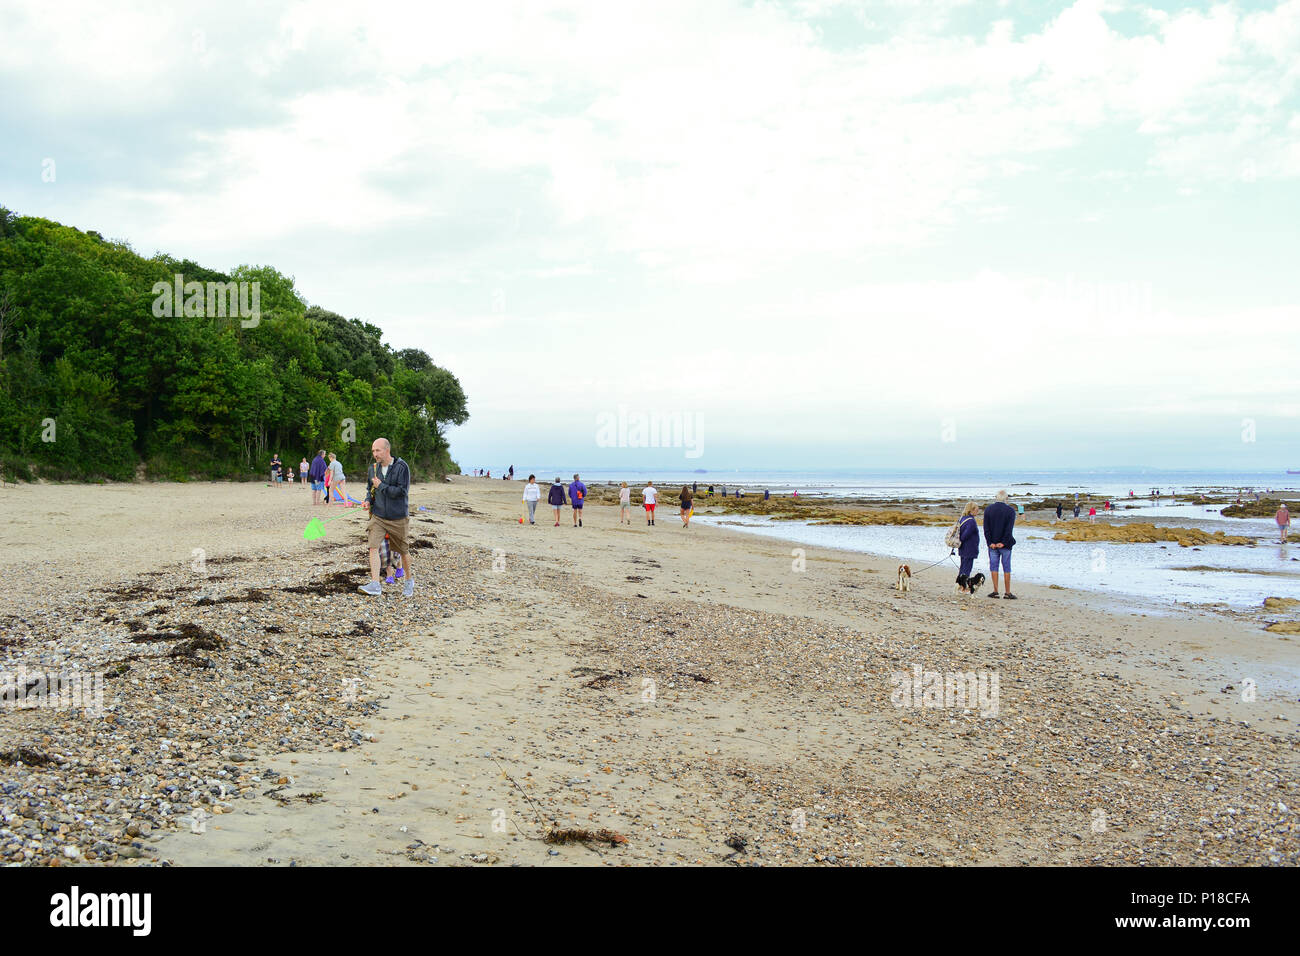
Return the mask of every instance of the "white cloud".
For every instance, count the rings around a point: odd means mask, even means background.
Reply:
[[[1270,198],[1300,178],[1300,0],[1257,11],[1234,4],[1168,13],[1135,4],[1079,0],[1028,26],[1005,5],[804,1],[783,6],[722,0],[644,4],[501,2],[438,7],[412,2],[375,9],[343,0],[251,6],[117,4],[111,17],[89,2],[54,9],[0,0],[0,82],[15,94],[5,113],[20,130],[75,152],[86,184],[79,194],[24,186],[5,200],[17,210],[62,217],[220,267],[251,259],[250,247],[294,274],[311,300],[377,321],[405,344],[450,335],[438,356],[462,375],[479,412],[506,411],[537,392],[539,349],[554,348],[583,373],[546,381],[569,404],[629,391],[664,404],[683,394],[719,410],[743,408],[757,382],[775,417],[794,421],[799,404],[881,413],[900,402],[911,408],[1070,407],[1098,395],[1139,408],[1146,387],[1203,389],[1207,362],[1243,395],[1258,346],[1221,333],[1244,319],[1232,308],[1201,319],[1159,296],[1140,308],[1090,308],[1064,292],[1069,276],[1036,279],[1014,262],[1050,240],[1088,263],[1087,227],[1114,218],[1098,197],[1211,193],[1244,183]],[[1015,374],[992,389],[952,382],[948,355],[995,334]],[[923,249],[1022,232],[999,268],[917,267]],[[1294,314],[1283,309],[1249,318],[1294,350]],[[859,26],[850,43],[824,42],[839,19]],[[887,281],[896,258],[922,273]],[[679,327],[687,346],[653,338]],[[97,184],[85,171],[119,160]],[[505,289],[505,310],[491,311],[495,289]],[[844,427],[832,413],[816,426]]]

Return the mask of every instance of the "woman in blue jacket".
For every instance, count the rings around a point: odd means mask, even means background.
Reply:
[[[959,592],[972,593],[983,583],[984,575],[978,573],[972,578],[970,574],[979,552],[979,528],[975,516],[979,510],[978,504],[970,500],[964,508],[959,523],[960,542],[958,552],[960,563],[959,572],[956,581]]]
[[[565,491],[564,487],[557,475],[548,492],[548,503],[554,508],[555,522],[555,526],[559,526],[560,522],[559,520],[562,508],[566,502]]]

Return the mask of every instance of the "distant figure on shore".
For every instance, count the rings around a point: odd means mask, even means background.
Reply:
[[[1112,507],[1111,503],[1108,499],[1104,501],[1103,510],[1108,518]]]
[[[1290,520],[1289,510],[1284,501],[1279,507],[1275,517],[1276,522],[1279,527],[1281,539],[1281,543],[1286,543],[1288,535]]]
[[[282,472],[283,467],[278,453],[275,453],[270,463],[271,477],[273,484],[281,485],[283,477]]]
[[[1062,519],[1063,510],[1062,505],[1059,501],[1056,507],[1056,517],[1058,521]]]
[[[683,485],[679,496],[680,500],[680,515],[684,528],[688,527],[693,505],[693,492],[687,486]]]
[[[536,482],[535,475],[530,474],[524,490],[522,499],[526,505],[528,514],[528,522],[531,526],[535,524],[535,511],[537,504],[540,499],[540,489]]]
[[[698,491],[698,482],[692,482],[691,488],[693,495]]]
[[[1017,513],[1020,515],[1024,515],[1024,507],[1023,503],[1018,503],[1016,506]]]
[[[647,526],[653,526],[655,525],[654,517],[657,500],[657,491],[653,485],[652,479],[642,491],[643,500],[643,504],[647,517]]]
[[[1096,507],[1092,506],[1089,510],[1089,523],[1095,523],[1096,513]]]
[[[313,505],[321,505],[321,495],[324,489],[324,478],[326,470],[325,452],[322,448],[317,453],[310,466],[309,476],[313,493]]]
[[[291,486],[295,480],[295,474],[292,468],[289,468],[286,474],[286,483]]]
[[[720,492],[722,497],[724,498],[728,497],[726,485],[722,485],[720,488]]]
[[[625,481],[620,483],[619,497],[620,513],[620,523],[626,523],[630,525],[630,490]]]
[[[799,492],[796,488],[792,493],[792,497],[798,498],[797,497],[799,496]]]
[[[300,462],[298,475],[301,482],[305,484],[308,483],[308,476],[310,465],[305,455]]]
[[[960,563],[956,582],[959,592],[973,593],[970,577],[974,562],[979,552],[979,528],[974,516],[979,512],[979,505],[973,501],[968,501],[963,510],[959,522],[960,542],[958,552]]]
[[[566,502],[564,487],[560,479],[557,475],[548,491],[548,504],[553,508],[555,520],[554,526],[559,526],[561,510]]]
[[[996,495],[996,501],[985,510],[983,519],[985,540],[989,553],[992,590],[987,597],[994,598],[1016,599],[1010,590],[1011,552],[1015,542],[1013,534],[1016,512],[1007,502],[1007,491],[999,490]],[[1003,574],[1003,594],[999,596],[998,583],[999,564]]]
[[[514,469],[513,465],[510,465],[508,471],[508,477],[513,481]]]
[[[766,501],[770,499],[770,490],[765,488],[764,495],[764,500]]]
[[[376,597],[383,592],[380,580],[379,551],[386,536],[390,547],[400,555],[405,578],[403,593],[407,598],[413,596],[414,586],[407,534],[409,523],[409,499],[410,471],[403,459],[392,457],[390,442],[385,438],[378,438],[371,444],[374,463],[369,467],[367,495],[369,514],[367,527],[371,580],[359,590]]]
[[[575,527],[581,527],[583,510],[587,488],[579,479],[579,475],[576,472],[573,476],[573,480],[568,489],[570,502],[573,512]]]
[[[1080,506],[1076,499],[1073,509],[1073,517],[1077,520],[1080,516]]]
[[[710,497],[714,496],[715,492],[715,489],[713,485],[709,485],[707,489],[707,496]]]

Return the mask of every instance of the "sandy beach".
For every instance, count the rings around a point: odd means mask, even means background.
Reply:
[[[1147,613],[1088,592],[1018,583],[1016,603],[956,594],[945,566],[916,576],[909,594],[894,590],[895,565],[867,555],[794,546],[713,526],[682,529],[666,488],[656,527],[619,524],[616,506],[591,504],[577,530],[566,507],[557,528],[543,499],[536,527],[518,523],[522,483],[464,477],[411,487],[416,596],[365,597],[361,509],[312,509],[307,490],[251,484],[20,485],[0,489],[0,566],[15,586],[0,605],[0,670],[105,672],[102,717],[81,710],[0,708],[0,860],[7,862],[215,865],[882,865],[1087,864],[1296,865],[1300,860],[1295,636],[1264,631],[1268,614]],[[996,714],[971,706],[897,706],[898,676],[922,672],[997,677]],[[542,839],[553,829],[609,830],[613,838],[555,845]],[[327,518],[323,538],[303,540],[309,518]]]

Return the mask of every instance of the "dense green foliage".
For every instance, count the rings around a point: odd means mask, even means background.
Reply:
[[[372,439],[383,434],[418,475],[456,471],[442,429],[467,420],[466,398],[456,378],[419,349],[390,350],[377,327],[306,304],[289,279],[269,267],[240,266],[227,275],[161,254],[145,259],[124,244],[40,218],[16,217],[0,206],[0,469],[12,477],[130,480],[142,464],[147,476],[166,479],[255,477],[267,475],[272,452],[297,471],[299,459],[321,447],[337,453],[350,474],[365,468]],[[172,283],[179,272],[187,282],[259,282],[261,320],[247,328],[238,317],[185,317],[178,302],[174,316],[157,316],[155,282]],[[347,420],[353,421],[355,440],[347,441]]]

